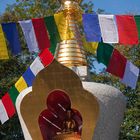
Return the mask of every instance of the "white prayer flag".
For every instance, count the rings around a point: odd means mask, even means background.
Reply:
[[[118,43],[119,41],[117,26],[115,19],[115,16],[113,15],[98,15],[100,27],[101,29],[101,33],[103,40],[104,43]]]
[[[25,37],[26,42],[30,52],[38,52],[39,51],[37,42],[34,29],[32,22],[32,20],[27,20],[25,21],[19,21],[21,27],[24,35]]]
[[[38,56],[30,66],[31,71],[32,71],[35,76],[43,69],[44,69],[44,66],[41,62],[39,57]]]
[[[137,82],[139,75],[139,70],[140,72],[139,68],[138,68],[133,64],[129,61],[127,61],[127,62],[124,75],[123,79],[120,81],[133,89],[137,88],[136,87]]]
[[[1,100],[0,101],[0,119],[2,124],[4,124],[9,118],[5,108]]]

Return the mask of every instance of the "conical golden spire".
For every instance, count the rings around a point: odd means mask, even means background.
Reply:
[[[83,45],[81,37],[80,32],[78,25],[78,21],[81,20],[82,11],[79,5],[79,4],[81,0],[59,0],[61,4],[61,6],[58,10],[57,13],[63,12],[66,17],[66,26],[68,27],[64,27],[73,32],[73,38],[72,38],[68,40],[64,40],[61,42],[59,44],[57,48],[55,57],[57,61],[61,63],[66,66],[72,67],[73,66],[82,66],[87,64],[86,59],[85,52],[83,48]]]

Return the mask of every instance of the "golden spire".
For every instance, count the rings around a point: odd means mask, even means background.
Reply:
[[[80,0],[59,0],[60,3],[64,3],[68,1],[80,3],[82,1]]]
[[[82,14],[82,10],[80,6],[79,5],[81,1],[82,0],[59,0],[60,4],[61,2],[61,6],[58,10],[57,13],[63,12],[66,18],[66,24],[64,24],[68,27],[63,27],[73,32],[73,38],[68,40],[63,40],[63,41],[59,43],[58,47],[57,47],[55,56],[56,60],[64,65],[69,67],[76,66],[82,66],[87,64],[86,59],[85,52],[83,48],[82,37],[81,39],[80,31],[78,25],[78,23],[81,19]]]

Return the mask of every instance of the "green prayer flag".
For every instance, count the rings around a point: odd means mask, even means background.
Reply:
[[[138,32],[139,40],[140,38],[140,15],[136,15],[138,16],[134,16],[136,23]]]
[[[102,63],[107,66],[109,65],[109,62],[112,55],[114,49],[113,46],[110,45],[105,43],[99,43],[97,50],[97,58],[98,62]]]
[[[49,33],[50,38],[51,46],[49,49],[52,53],[54,55],[57,45],[57,43],[59,43],[61,41],[57,26],[55,22],[54,16],[48,16],[50,17],[45,17],[44,19],[47,29]]]
[[[10,88],[9,92],[8,92],[14,104],[15,104],[17,97],[19,94],[19,93],[15,86],[11,87],[13,88]]]
[[[51,37],[53,38],[50,38],[51,46],[49,49],[54,56],[56,48],[57,47],[57,43],[58,43],[56,38],[55,37]]]

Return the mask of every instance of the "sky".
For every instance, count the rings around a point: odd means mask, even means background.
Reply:
[[[140,0],[93,0],[94,5],[95,9],[95,10],[99,8],[102,9],[104,9],[107,13],[114,14],[123,14],[130,13],[139,14],[140,16]]]
[[[140,0],[92,0],[94,4],[95,10],[99,8],[102,9],[104,9],[107,13],[114,14],[123,14],[130,13],[139,14],[140,16]],[[15,2],[17,0],[0,0],[0,13],[3,13],[5,9],[7,4],[11,4]],[[90,0],[85,0],[85,2],[87,2]]]
[[[140,16],[140,0],[92,0],[94,4],[95,10],[96,12],[96,9],[101,8],[99,9],[104,9],[107,13],[114,14],[123,14],[130,13],[130,12],[135,14],[139,14]],[[0,13],[3,13],[6,7],[6,4],[11,4],[15,2],[17,0],[0,0]],[[88,1],[90,0],[86,0],[84,1]]]

